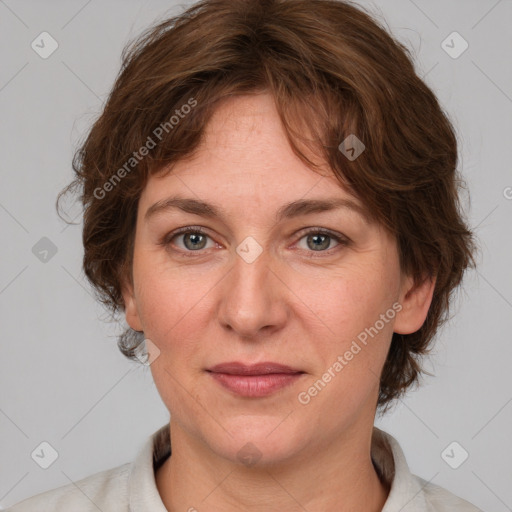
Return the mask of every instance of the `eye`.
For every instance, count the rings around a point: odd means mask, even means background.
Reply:
[[[306,240],[306,247],[300,248],[311,252],[329,253],[329,254],[339,246],[346,246],[350,243],[347,239],[340,235],[332,232],[316,228],[313,228],[305,233],[300,240]],[[336,245],[332,247],[334,239]],[[316,256],[312,255],[310,256],[314,257]]]
[[[188,226],[177,230],[164,237],[160,244],[166,246],[175,245],[184,252],[197,252],[211,247],[207,247],[207,241],[210,237],[206,233],[201,227]],[[172,243],[175,239],[182,242],[182,244],[176,243]]]
[[[174,246],[183,254],[192,256],[195,253],[214,247],[215,243],[211,239],[204,229],[199,226],[187,226],[174,231],[167,235],[159,242],[163,247]],[[319,256],[328,255],[337,250],[341,246],[348,246],[351,241],[342,235],[324,229],[316,228],[312,228],[305,232],[299,240],[299,249],[308,252],[310,257],[317,257],[313,253],[320,253]],[[300,243],[304,239],[306,243],[305,246],[300,247]],[[208,247],[208,238],[212,243]],[[333,241],[337,244],[333,246]],[[182,241],[178,244],[176,241]]]

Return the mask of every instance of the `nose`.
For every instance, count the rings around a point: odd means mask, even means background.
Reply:
[[[269,252],[263,251],[252,263],[237,253],[234,256],[233,266],[223,280],[220,289],[219,320],[223,328],[235,333],[241,338],[254,340],[278,331],[283,328],[288,318],[287,295],[291,293],[279,274],[278,265],[272,263]]]

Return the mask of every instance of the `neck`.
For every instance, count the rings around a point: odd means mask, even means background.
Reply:
[[[306,448],[292,460],[263,467],[246,467],[221,457],[209,450],[199,441],[171,421],[171,438],[172,454],[156,472],[156,483],[163,502],[169,512],[181,510],[202,510],[230,512],[254,508],[271,512],[285,510],[289,511],[322,510],[381,512],[389,492],[389,486],[379,480],[370,456],[372,425],[361,436],[361,430],[346,433],[320,450],[318,446]]]

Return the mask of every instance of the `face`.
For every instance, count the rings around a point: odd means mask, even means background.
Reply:
[[[263,462],[285,461],[306,452],[314,453],[373,424],[380,376],[393,332],[412,333],[422,325],[431,300],[432,286],[413,287],[411,279],[401,274],[395,240],[378,225],[365,218],[362,201],[345,191],[326,166],[322,173],[312,171],[291,150],[270,95],[233,97],[219,107],[207,128],[204,142],[193,158],[179,161],[168,175],[151,177],[139,201],[133,264],[133,287],[127,284],[123,293],[128,324],[151,340],[148,351],[158,354],[150,366],[158,391],[171,414],[172,425],[219,456],[236,461],[251,442]],[[217,364],[232,362],[250,365],[266,361],[285,365],[298,373],[238,377],[209,371]],[[335,202],[329,209],[312,201]],[[166,202],[170,198],[181,198],[182,202]]]

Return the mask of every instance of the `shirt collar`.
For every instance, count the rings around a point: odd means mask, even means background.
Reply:
[[[129,476],[129,510],[132,512],[145,512],[150,509],[153,512],[168,512],[162,501],[156,485],[155,474],[155,469],[164,462],[171,452],[170,439],[170,425],[166,424],[153,433],[146,442],[133,463]]]
[[[390,486],[390,494],[381,512],[394,512],[398,510],[402,512],[428,512],[428,508],[420,481],[411,474],[402,449],[393,436],[373,426],[371,450],[371,456],[377,470],[381,476]],[[131,512],[144,512],[148,510],[155,512],[167,512],[157,488],[155,478],[155,470],[171,455],[170,436],[170,425],[166,424],[160,428],[149,437],[131,467],[129,478],[129,503]]]
[[[412,475],[409,468],[404,454],[397,440],[389,434],[374,426],[372,436],[371,455],[378,471],[386,482],[391,485],[390,492],[383,508],[381,512],[394,512],[398,510],[402,512],[421,512],[429,510],[420,481]]]

